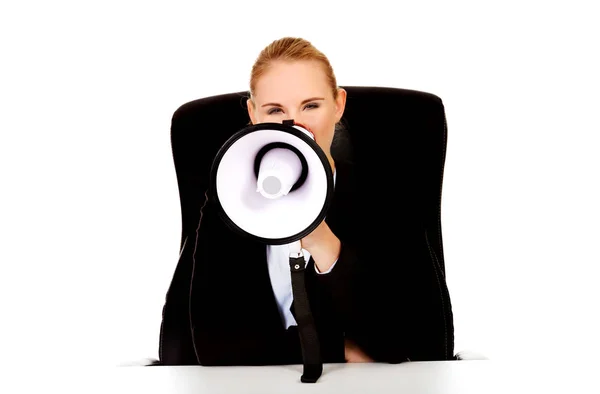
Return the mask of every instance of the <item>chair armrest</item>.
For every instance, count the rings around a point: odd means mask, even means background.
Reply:
[[[458,360],[488,360],[488,358],[482,354],[477,352],[466,350],[465,351],[461,351],[456,353],[455,355],[455,359]]]
[[[119,367],[134,366],[152,366],[161,365],[160,361],[156,359],[152,358],[145,358],[140,360],[125,362],[118,365]]]

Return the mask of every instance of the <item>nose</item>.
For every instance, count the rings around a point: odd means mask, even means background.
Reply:
[[[288,119],[292,119],[296,122],[302,122],[303,113],[301,110],[294,108],[288,108],[287,111],[286,116]]]

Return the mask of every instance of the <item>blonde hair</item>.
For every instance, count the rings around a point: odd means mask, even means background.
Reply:
[[[307,40],[301,38],[289,37],[285,37],[274,41],[262,50],[256,60],[251,70],[250,83],[250,99],[254,95],[257,82],[260,78],[269,68],[272,62],[277,61],[299,61],[303,60],[310,61],[316,61],[322,64],[326,77],[331,89],[334,99],[336,99],[338,94],[338,88],[336,78],[331,65],[327,57]]]

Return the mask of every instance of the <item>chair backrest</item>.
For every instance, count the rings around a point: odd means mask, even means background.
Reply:
[[[426,280],[438,283],[443,311],[437,316],[443,323],[445,358],[453,358],[453,326],[449,295],[445,283],[445,268],[440,215],[447,132],[445,112],[442,100],[432,93],[390,87],[342,86],[347,92],[346,107],[342,121],[351,150],[332,148],[333,157],[353,161],[358,187],[372,203],[356,219],[369,215],[378,218],[377,228],[363,234],[374,247],[372,259],[376,262],[385,261],[391,278],[398,278],[398,286],[412,286],[418,294],[418,284],[410,284],[411,275],[423,275],[412,267],[409,273],[400,267],[402,261],[414,261],[416,254],[407,250],[420,242],[426,243],[425,250],[435,267]],[[241,91],[198,99],[184,104],[176,110],[172,118],[171,136],[172,150],[180,195],[182,226],[181,243],[181,257],[169,291],[173,300],[171,306],[163,308],[163,324],[161,328],[160,360],[178,363],[195,363],[195,356],[188,351],[191,347],[187,305],[189,278],[191,274],[191,255],[200,213],[208,186],[212,162],[219,149],[229,137],[249,124],[246,102],[249,92]],[[432,297],[427,294],[415,295],[408,290],[409,297]],[[432,305],[441,301],[438,295],[436,300],[427,301]],[[396,279],[390,279],[390,283],[396,286]]]
[[[353,158],[361,174],[371,180],[365,189],[365,193],[382,193],[381,198],[405,196],[413,214],[418,213],[443,270],[444,265],[440,218],[441,197],[447,133],[444,107],[441,98],[429,93],[389,87],[343,86],[347,93],[346,109],[342,121],[351,140]],[[248,93],[243,91],[198,99],[184,104],[176,110],[172,118],[171,143],[180,196],[182,225],[182,245],[188,235],[195,234],[200,210],[208,184],[212,161],[218,150],[231,135],[245,127],[249,121],[246,105]]]

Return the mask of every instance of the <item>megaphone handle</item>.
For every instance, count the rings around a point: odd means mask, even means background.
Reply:
[[[323,367],[320,350],[320,345],[316,328],[313,317],[311,312],[305,285],[305,269],[306,263],[302,254],[298,257],[294,257],[292,252],[290,255],[290,263],[295,316],[297,322],[304,364],[304,371],[301,380],[304,383],[314,383],[318,380],[322,373]]]

